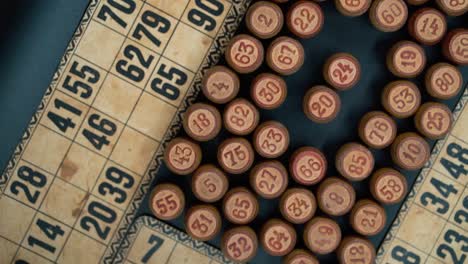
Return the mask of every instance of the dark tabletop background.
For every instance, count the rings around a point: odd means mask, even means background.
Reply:
[[[396,79],[385,67],[385,55],[390,46],[399,40],[410,39],[406,27],[394,33],[385,33],[377,31],[370,23],[367,14],[357,18],[344,17],[335,10],[331,0],[320,4],[325,12],[325,21],[323,31],[315,38],[301,41],[305,47],[306,61],[300,71],[294,75],[286,78],[288,89],[288,98],[281,107],[272,111],[261,111],[261,121],[276,119],[288,127],[291,137],[291,144],[288,152],[279,159],[286,165],[289,155],[300,146],[309,145],[319,148],[324,152],[329,162],[328,175],[337,175],[333,160],[336,151],[342,144],[352,141],[359,141],[357,130],[360,117],[368,111],[383,109],[380,103],[380,94],[385,84]],[[0,22],[1,37],[0,42],[0,78],[2,82],[0,88],[0,169],[4,168],[52,78],[61,57],[88,3],[86,0],[73,1],[65,0],[18,0],[2,3]],[[363,75],[358,84],[349,91],[339,92],[342,102],[342,108],[337,118],[329,124],[317,124],[310,122],[302,112],[302,97],[307,89],[313,85],[325,83],[321,73],[322,66],[327,57],[337,52],[350,52],[360,60]],[[251,225],[257,230],[269,218],[280,216],[276,200],[260,199],[261,210],[259,216]],[[224,130],[215,140],[201,145],[204,151],[203,163],[216,163],[215,151],[218,144],[229,136]],[[190,177],[173,176],[164,165],[158,174],[157,182],[175,182],[187,191],[190,187]],[[439,44],[432,47],[425,47],[428,64],[444,61]],[[373,152],[376,158],[376,167],[392,166],[388,149]],[[252,263],[279,263],[280,258],[272,258],[261,249]],[[468,25],[468,15],[448,19],[449,29]],[[397,121],[399,133],[415,130],[412,118]],[[368,181],[353,184],[357,190],[357,198],[369,197]],[[242,84],[240,96],[249,98],[249,84],[253,75],[241,77]],[[231,186],[248,185],[247,175],[229,177]],[[400,205],[386,207],[388,216],[386,230],[394,218]],[[344,234],[352,234],[346,217],[335,218],[342,227]],[[414,80],[420,88],[424,101],[432,100],[423,89],[423,74]],[[410,183],[414,182],[417,172],[403,171]],[[370,239],[378,247],[386,231]],[[302,236],[303,226],[297,226],[299,247],[303,247]],[[461,67],[465,85],[468,78],[468,67]],[[187,195],[188,206],[198,203],[193,196]],[[456,98],[445,102],[453,109],[461,93]],[[183,228],[182,217],[171,223],[179,228]],[[336,258],[331,254],[320,258],[330,263]],[[148,207],[142,207],[139,214],[149,214]],[[211,243],[218,247],[220,239],[218,235]],[[269,71],[265,66],[255,73]],[[245,25],[241,24],[240,32],[246,32]],[[227,228],[231,225],[225,222],[222,228]],[[290,186],[297,186],[294,182],[290,179]],[[282,35],[290,35],[287,31],[283,30]],[[410,5],[410,12],[416,9]],[[268,46],[269,41],[263,43]]]

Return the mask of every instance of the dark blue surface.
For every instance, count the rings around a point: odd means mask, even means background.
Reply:
[[[0,50],[0,78],[1,82],[0,89],[0,167],[2,171],[14,150],[49,84],[68,43],[74,32],[88,3],[86,0],[17,0],[13,1],[2,1],[0,20],[1,29]]]
[[[302,42],[306,51],[306,61],[299,73],[287,78],[289,94],[285,104],[277,110],[261,112],[261,121],[273,119],[281,121],[289,128],[291,135],[291,145],[288,152],[281,160],[285,165],[291,151],[301,146],[310,145],[323,149],[329,161],[328,175],[336,175],[333,162],[335,152],[343,143],[358,140],[357,129],[359,119],[365,113],[371,110],[381,110],[380,95],[385,84],[396,79],[385,68],[385,55],[390,46],[398,40],[409,39],[406,28],[394,33],[382,33],[372,27],[366,15],[356,18],[349,18],[339,15],[330,1],[322,4],[325,12],[325,25],[323,31],[316,38]],[[0,44],[0,53],[2,60],[0,64],[0,76],[2,83],[0,90],[0,169],[4,168],[45,91],[87,4],[85,0],[76,1],[64,0],[29,0],[2,3],[2,38]],[[360,60],[363,73],[361,80],[353,89],[340,93],[343,108],[335,121],[324,125],[315,124],[308,120],[302,112],[302,97],[308,88],[316,84],[325,84],[320,71],[327,56],[337,52],[350,52]],[[279,216],[276,200],[270,201],[261,199],[261,213],[253,224],[257,229],[267,218]],[[202,145],[205,151],[203,163],[216,163],[215,150],[220,141],[230,135],[224,133],[215,140]],[[190,187],[190,177],[172,176],[164,166],[159,173],[158,182],[165,181],[176,182],[188,191]],[[374,151],[376,158],[376,167],[391,166],[388,150]],[[429,64],[443,60],[440,49],[440,44],[426,49]],[[280,258],[271,258],[261,250],[253,262],[258,263],[279,263]],[[355,184],[359,198],[369,196],[367,181]],[[412,119],[398,121],[399,132],[414,130]],[[449,29],[468,23],[468,17],[449,18]],[[248,97],[251,76],[242,77],[242,87],[241,96]],[[247,175],[229,177],[231,186],[247,184]],[[390,225],[400,205],[387,208],[388,218],[388,225]],[[422,85],[423,73],[415,82],[421,89],[424,101],[430,100]],[[344,228],[344,234],[351,233],[346,218],[337,218]],[[377,247],[385,232],[371,239]],[[417,173],[404,172],[410,182],[413,182]],[[301,231],[302,227],[298,226],[298,245],[303,246]],[[462,68],[465,84],[468,77],[468,67]],[[188,207],[196,202],[195,197],[188,196]],[[172,223],[182,229],[182,217]],[[453,109],[456,99],[445,102]],[[219,245],[219,237],[210,242],[215,245]],[[330,261],[334,259],[333,255],[322,258]],[[140,213],[147,213],[148,209],[144,206]],[[246,31],[243,25],[239,31]],[[264,68],[257,72],[269,70]],[[291,180],[291,186],[295,185]]]

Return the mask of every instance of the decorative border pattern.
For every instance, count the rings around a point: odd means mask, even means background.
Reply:
[[[421,171],[411,189],[405,201],[402,205],[398,211],[398,214],[391,226],[384,239],[381,243],[379,249],[377,253],[376,263],[381,263],[381,262],[393,240],[398,232],[399,228],[404,221],[409,210],[410,206],[413,202],[422,184],[432,168],[434,163],[446,141],[448,137],[447,135],[444,139],[438,140],[433,149],[429,160]],[[460,115],[468,100],[468,81],[464,87],[464,92],[453,111],[453,117],[456,123]]]
[[[185,245],[204,255],[221,263],[234,263],[225,257],[221,251],[214,247],[202,242],[193,239],[188,235],[186,233],[175,228],[150,216],[140,216],[128,230],[127,234],[126,239],[129,243],[129,247],[122,248],[119,253],[123,256],[127,256],[130,250],[130,246],[134,243],[137,237],[139,232],[143,227],[147,227],[153,230],[163,234],[176,241],[181,244]]]

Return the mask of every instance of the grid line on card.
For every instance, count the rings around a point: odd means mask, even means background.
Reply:
[[[467,143],[466,139],[463,139],[457,136],[453,135],[450,135],[457,139],[461,141],[466,144],[468,144],[468,141]]]
[[[463,196],[463,195],[466,191],[468,189],[468,185],[465,185],[463,190],[462,193],[459,198],[455,204],[455,208],[454,209],[450,215],[448,219],[448,221],[449,223],[454,225],[466,232],[468,233],[468,229],[465,229],[460,223],[456,223],[451,220],[454,219],[455,215],[458,211],[454,210],[456,209],[456,205],[463,199],[463,200],[467,198],[468,196]],[[461,210],[460,208],[459,210]],[[463,202],[462,203],[463,205]]]
[[[181,21],[179,20],[182,18],[174,18],[177,20],[176,25],[175,25],[173,30],[168,39],[169,39],[165,46],[161,52],[158,62],[160,62],[162,58],[167,59],[169,59],[165,56],[164,55],[166,50],[168,46],[169,42],[172,38],[178,27]],[[146,89],[151,78],[150,79],[149,77],[147,81],[143,87],[143,92],[144,92],[156,98],[157,99],[169,104],[175,108],[177,109],[180,107],[170,102],[169,102],[156,96],[151,93],[147,92]],[[149,76],[153,76],[153,75],[156,70],[158,64],[157,62],[149,75]],[[190,2],[191,1],[187,1],[187,3],[182,12],[182,16],[184,14]],[[179,67],[179,65],[183,67],[187,70],[193,73],[193,72],[184,66],[181,65],[175,62]],[[145,3],[154,8],[151,4],[147,3]],[[192,79],[192,83],[188,86],[191,87],[193,82],[193,80]],[[142,47],[143,46],[145,45],[141,43]],[[141,97],[137,100],[139,101]],[[184,96],[185,98],[185,93]]]
[[[33,164],[34,166],[47,172],[52,176],[50,180],[51,181],[37,209],[9,195],[6,196],[34,210],[34,213],[25,233],[19,243],[12,242],[17,245],[16,251],[12,260],[13,261],[15,260],[21,248],[22,248],[35,253],[35,252],[27,248],[23,247],[24,240],[28,235],[35,221],[34,221],[39,212],[50,217],[50,216],[40,211],[40,209],[50,189],[56,178],[56,174],[38,166]],[[46,109],[50,104],[58,88],[60,77],[59,79],[56,75],[61,75],[59,66],[59,71],[54,74],[54,79],[57,77],[56,82],[51,84],[47,89],[46,93],[33,119],[37,121],[36,126],[30,123],[25,133],[31,128],[31,135],[33,135],[45,114]],[[75,54],[76,48],[79,44],[82,38],[81,37],[77,39],[77,43],[73,45],[73,39],[67,47],[67,51],[70,51],[69,58],[70,58]],[[84,23],[86,20],[86,12],[78,28],[78,29],[84,24],[84,28],[81,32],[85,32],[90,23]],[[65,61],[61,60],[61,66],[64,70],[71,61],[65,58]],[[32,164],[26,160],[21,156],[18,160],[17,164],[12,167],[11,172],[14,172],[14,168],[19,165],[19,161],[23,160],[24,162]],[[5,183],[3,188],[7,187],[10,180],[11,180],[15,177],[10,175],[10,176]],[[28,148],[31,136],[24,145],[24,149]],[[37,253],[38,254],[43,257],[50,260],[50,258]],[[71,143],[66,152],[67,154],[71,147]],[[75,99],[69,96],[73,101],[77,99]],[[75,37],[77,33],[75,31],[74,36]],[[66,52],[64,57],[68,56]],[[71,230],[68,235],[70,237]],[[89,9],[92,5],[91,2]],[[69,141],[71,140],[65,137]],[[1,195],[5,195],[3,192]],[[6,172],[8,169],[7,165]],[[89,111],[88,107],[87,111]],[[66,153],[64,157],[66,157]]]
[[[74,144],[86,149],[86,150],[90,151],[99,156],[115,163],[117,163],[117,162],[110,158],[108,158],[104,155],[100,153],[95,151],[87,146],[84,145],[79,142],[72,142],[74,143],[69,146],[71,146]],[[33,162],[25,160],[26,159],[20,159],[32,165],[41,169],[50,174],[55,175],[55,173],[43,168],[42,168]],[[57,134],[59,136],[63,137],[68,140],[70,140],[58,132],[57,132],[42,124],[39,124],[39,125],[53,133]],[[136,172],[131,169],[126,167],[126,166],[119,164],[118,165],[118,166],[124,168],[124,169],[129,171],[134,174],[136,174],[142,177],[139,173]],[[107,114],[99,110],[92,108],[97,112],[99,112],[107,115]],[[86,191],[86,190],[82,188],[77,186],[79,188],[82,190]],[[140,132],[138,131],[138,133],[142,133]],[[69,183],[73,185],[75,184]]]
[[[49,259],[44,256],[41,255],[36,252],[33,251],[27,248],[25,248],[23,247],[22,249],[30,252],[35,255],[41,257],[39,258],[43,258],[52,263],[55,262]],[[16,264],[18,263],[13,261],[15,261],[15,258],[13,258],[11,264]]]
[[[112,63],[110,64],[110,68],[107,70],[102,83],[101,84],[101,88],[109,73],[110,75],[113,66],[118,57],[119,53],[125,44],[125,41],[128,37],[130,29],[125,38],[119,48],[117,52],[118,52],[115,56]],[[115,143],[113,147],[110,151],[108,157],[106,157],[106,164],[111,160],[110,158],[120,138],[123,133],[127,123],[124,123],[120,132],[120,133],[115,140]],[[99,177],[101,177],[102,171],[106,168],[105,164],[101,170],[98,177],[95,182],[93,188],[88,192],[89,196],[93,196],[100,201],[112,206],[110,203],[93,194],[93,191],[98,181]],[[70,233],[74,230],[79,231],[77,232],[84,233],[80,231],[82,230],[75,229],[76,224],[80,218],[83,210],[84,206],[86,206],[87,201],[86,201],[80,211],[80,216],[76,218],[73,229]],[[136,16],[129,28],[131,29],[136,21],[143,7],[143,4],[138,11]],[[97,111],[100,111],[93,107],[95,101],[101,89],[99,89],[90,106]],[[90,238],[94,240],[107,246],[107,244],[99,241],[95,239],[88,234],[83,234]],[[122,167],[141,177],[139,174],[119,164]],[[116,209],[124,213],[126,211],[114,206]],[[122,215],[117,223],[117,227],[122,220],[123,214]],[[61,250],[64,248],[68,241],[68,239],[66,240]],[[142,92],[140,90],[140,98]],[[110,118],[112,116],[109,114]],[[127,121],[128,122],[128,118]]]
[[[38,213],[41,213],[54,220],[62,224],[71,228],[73,228],[74,227],[67,224],[53,216],[46,214],[43,212],[39,210],[35,210],[37,214]],[[5,194],[5,196],[11,199],[15,200],[15,202],[17,202],[25,206],[27,206],[34,210],[34,208],[32,208],[27,204],[7,194]],[[1,235],[0,236],[1,237],[2,237],[14,243],[15,244],[19,244]],[[102,243],[102,242],[93,238],[90,238],[97,242]],[[107,202],[108,201],[102,201],[105,203],[109,205],[112,205]],[[81,231],[77,230],[75,230],[79,232]],[[68,183],[67,183],[65,184],[70,184]],[[22,244],[21,242],[20,244]]]
[[[165,253],[163,255],[167,258],[165,263],[168,263],[173,255],[176,247],[183,247],[184,251],[195,252],[210,259],[211,262],[216,261],[220,263],[233,263],[224,256],[221,251],[205,243],[193,239],[185,233],[150,216],[142,216],[137,218],[129,230],[127,238],[129,243],[127,247],[123,248],[120,252],[125,256],[120,260],[112,262],[115,263],[122,263],[125,261],[129,261],[128,257],[133,253],[137,253],[132,255],[140,257],[144,252],[138,251],[138,248],[132,248],[137,242],[141,243],[142,239],[146,239],[146,236],[140,236],[144,231],[144,234],[154,234],[164,240],[162,241],[170,241],[174,243],[171,247],[169,253],[169,248],[165,248],[169,254]]]
[[[436,168],[432,168],[432,170],[440,174],[440,175],[444,175],[443,176],[450,179],[448,175],[447,175],[443,172],[439,170]],[[452,181],[456,182],[458,181],[455,181],[451,179]]]
[[[165,264],[167,264],[171,258],[176,247],[179,243],[177,241],[172,248],[170,253],[166,261],[165,260]]]
[[[134,87],[156,99],[161,100],[166,103],[174,107],[175,109],[179,107],[173,103],[169,101],[159,97],[139,87],[134,85],[127,80],[123,78],[119,75],[114,74],[111,72],[107,72],[102,83],[98,89],[98,92],[94,98],[93,103],[97,99],[105,80],[109,74],[118,79]],[[86,104],[89,108],[87,112],[88,114],[91,109],[95,111],[102,113],[115,119],[112,114],[100,109],[77,100],[70,95],[61,91],[62,90],[55,90],[69,98],[81,103]],[[117,120],[126,126],[130,127],[143,134],[149,137],[159,143],[161,142],[156,138],[152,136],[146,134],[137,128],[130,125],[128,123],[132,113],[136,106],[136,103],[132,110],[128,115],[124,124],[121,121]],[[84,60],[94,66],[106,71],[106,70],[97,65],[90,61],[82,57],[75,53],[74,56]],[[140,99],[143,93],[141,93],[137,100],[137,104]],[[99,152],[95,152],[96,153],[104,157],[106,157]],[[157,62],[159,62],[163,56],[161,55]],[[163,58],[167,60],[172,61],[165,57]],[[85,122],[84,118],[81,123]],[[180,65],[174,62],[174,63],[180,66]],[[87,114],[83,115],[87,117]],[[94,152],[93,150],[88,148],[90,150]],[[86,146],[79,144],[84,147]],[[193,83],[193,79],[192,82],[190,85]],[[60,133],[57,134],[61,135]]]
[[[421,251],[429,255],[431,255],[431,253],[437,242],[439,238],[442,234],[444,231],[444,229],[448,221],[448,219],[443,217],[444,216],[438,215],[430,211],[426,208],[416,203],[412,204],[415,205],[430,212],[430,213],[434,214],[439,217],[439,218],[443,220],[443,226],[440,231],[432,246],[430,251],[428,252],[426,252],[422,250]]]
[[[119,75],[114,74],[111,72],[108,73],[112,75],[112,76],[119,79],[120,80],[141,90],[147,94],[159,100],[161,100],[167,103],[176,108],[178,108],[178,106],[173,103],[169,100],[165,100],[164,98],[160,98],[157,96],[147,91],[143,88],[143,89],[131,83],[127,80],[123,78]],[[162,55],[160,55],[160,60],[159,58],[158,62],[163,58],[175,64],[192,73],[194,73],[189,69],[182,65],[181,65],[174,61]],[[81,56],[77,54],[73,55],[91,64],[95,67],[98,67],[104,71],[106,70]],[[109,116],[111,116],[111,114],[107,113],[106,112],[102,110],[97,110],[103,113]],[[97,95],[96,93],[95,100],[94,98],[95,101],[98,96],[98,95],[101,90],[100,88]],[[64,94],[74,99],[74,98],[67,94],[62,92]],[[155,69],[153,69],[152,74],[148,75],[150,76],[154,73]],[[146,48],[148,48],[140,43],[139,44]],[[192,83],[188,86],[190,87],[192,85],[193,81],[192,79]],[[130,114],[128,118],[127,116],[127,122],[130,117]],[[103,83],[102,85],[101,83],[101,88],[102,88]],[[93,107],[96,111],[97,109]],[[159,142],[156,138],[155,140]],[[110,27],[107,28],[111,29]],[[149,78],[148,81],[150,80]],[[145,86],[146,87],[147,83]]]
[[[18,253],[20,249],[20,248],[24,248],[23,246],[24,240],[29,234],[29,232],[31,229],[34,223],[34,221],[39,212],[40,212],[45,215],[47,215],[39,210],[39,208],[41,208],[43,202],[44,202],[46,195],[47,197],[48,192],[54,181],[56,177],[57,176],[53,176],[52,180],[49,187],[46,191],[44,195],[44,197],[41,202],[37,209],[33,208],[34,212],[33,216],[23,237],[20,242],[14,257],[13,259],[16,259]],[[44,256],[42,257],[49,258],[45,256]],[[16,200],[15,198],[12,199]],[[67,234],[70,235],[70,234],[71,233]]]
[[[395,237],[395,240],[397,240],[401,242],[401,243],[412,247],[426,254],[426,260],[429,255],[425,252],[419,248],[414,245],[413,245],[402,239],[398,237]]]
[[[185,13],[186,9],[192,0],[188,0],[187,3],[186,7],[182,13],[181,11],[181,17],[179,18],[177,18],[167,13],[159,8],[155,6],[150,3],[145,2],[145,3],[153,8],[154,8],[175,19],[179,22],[190,27],[200,33],[212,39],[213,37],[208,34],[205,32],[197,28],[190,24],[183,21],[182,20]],[[228,0],[226,0],[230,5],[234,4],[232,3]],[[214,32],[215,37],[218,33],[219,32]],[[217,30],[219,31],[221,27]],[[227,16],[228,15],[224,16],[227,17]],[[223,24],[222,22],[221,25]]]

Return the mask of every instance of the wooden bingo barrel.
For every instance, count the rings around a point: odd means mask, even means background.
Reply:
[[[290,159],[289,166],[290,173],[293,179],[297,182],[303,185],[312,185],[317,183],[321,181],[325,175],[327,167],[327,161],[325,157],[321,151],[313,147],[301,147],[295,151],[292,155]]]
[[[207,203],[215,202],[221,199],[227,191],[229,184],[228,180],[224,173],[219,169],[213,165],[209,164],[200,167],[194,172],[191,183],[192,191],[196,198],[204,202],[209,202]]]
[[[323,26],[324,20],[324,15],[322,10],[320,6],[314,2],[308,1],[297,1],[290,7],[287,14],[286,21],[288,28],[293,34],[300,38],[311,38],[317,35],[321,30]]]
[[[333,87],[339,90],[347,90],[351,88],[359,81],[361,74],[361,69],[359,61],[352,55],[348,53],[337,53],[328,58],[323,68],[323,75],[325,80]]]
[[[222,123],[221,116],[218,110],[214,107],[210,105],[203,103],[195,103],[188,108],[184,116],[183,122],[183,126],[186,133],[193,139],[199,141],[207,141],[212,139],[217,136],[222,127]]]
[[[259,238],[262,245],[265,251],[269,254],[273,256],[283,256],[288,254],[294,249],[296,242],[297,235],[295,229],[289,224],[282,220],[278,219],[269,219],[263,226],[260,233]]]
[[[234,174],[240,174],[246,172],[252,165],[254,161],[254,152],[250,143],[246,139],[242,138],[231,138],[222,142],[218,148],[217,158],[220,165],[226,172]]]
[[[356,232],[362,235],[367,236],[372,236],[377,234],[381,232],[385,226],[386,220],[386,215],[385,210],[382,206],[368,199],[358,200],[353,208],[350,215],[350,221],[351,225]]]
[[[445,34],[447,29],[447,24],[444,16],[441,12],[436,9],[432,8],[421,8],[412,14],[408,22],[408,28],[410,35],[420,43],[426,45],[432,45],[436,44],[441,41]]]
[[[328,254],[334,251],[339,245],[341,241],[341,230],[339,225],[333,220],[329,218],[321,217],[315,217],[310,221],[306,224],[303,235],[303,238],[306,245],[311,251],[317,254]]]
[[[338,260],[340,264],[354,264],[358,263],[363,264],[373,264],[375,260],[376,252],[375,254],[375,249],[373,245],[368,239],[356,236],[348,236],[343,239],[337,251]]]
[[[185,219],[185,229],[188,234],[193,238],[200,241],[207,241],[212,239],[218,234],[221,229],[222,222],[221,217],[218,211],[214,206],[208,205],[197,205],[192,207],[186,212]]]
[[[158,184],[153,190],[150,195],[150,202],[149,206],[152,212],[158,219],[165,220],[172,220],[176,218],[183,212],[185,204],[185,197],[181,189],[177,186],[173,184],[165,183],[163,184]]]
[[[286,169],[280,162],[276,161],[266,161],[256,165],[250,172],[250,184],[257,194],[267,199],[272,199],[280,196],[285,190],[288,184],[288,174]]]
[[[194,142],[190,140],[178,137],[180,138],[175,138],[169,142],[165,149],[164,155],[164,159],[165,163],[169,170],[176,174],[185,175],[189,174],[196,170],[200,164],[202,158],[202,154],[200,146]]]
[[[370,183],[370,190],[373,197],[378,201],[383,204],[394,204],[398,203],[403,200],[407,192],[407,183],[406,178],[402,174],[395,170],[390,168],[382,168],[373,173]]]
[[[305,250],[301,249],[294,249],[293,251],[283,258],[283,264],[319,264],[319,262],[317,258]]]
[[[395,140],[391,147],[391,155],[393,162],[403,169],[410,170],[417,170],[423,167],[429,158],[430,153],[430,149],[428,143],[420,136],[415,133],[411,132],[405,132],[407,133],[400,134]]]
[[[245,34],[239,34],[231,39],[226,49],[225,56],[227,62],[231,68],[240,73],[250,73],[256,70],[262,64],[264,57],[264,50],[262,45],[260,41],[253,37]]]
[[[224,255],[232,261],[246,263],[252,259],[256,254],[258,247],[258,243],[256,233],[250,227],[246,226],[238,226],[240,227],[235,227],[228,230],[223,234],[221,241],[221,249]]]
[[[280,77],[274,74],[268,73],[263,73],[255,77],[251,84],[251,97],[255,104],[260,108],[268,110],[275,109],[282,105],[285,100],[287,96],[287,86],[284,80]]]
[[[269,67],[276,72],[282,75],[290,75],[298,71],[302,66],[304,62],[304,56],[305,58],[304,50],[301,43],[296,40],[292,38],[283,36],[275,39],[269,46],[267,50],[266,61]]]
[[[386,61],[387,67],[395,76],[403,78],[412,78],[418,76],[423,70],[425,66],[426,62],[426,57],[424,51],[421,46],[413,42],[409,41],[400,41],[394,44],[388,53]]]
[[[456,64],[464,66],[468,65],[468,29],[464,28],[459,28],[453,30],[448,33],[443,42],[443,52],[444,56]]]
[[[244,187],[236,187],[227,192],[223,200],[223,205],[222,205],[225,218],[229,221],[235,224],[247,224],[251,222],[256,217],[258,213],[259,207],[258,201],[253,193]]]
[[[319,85],[311,88],[307,91],[304,97],[303,102],[303,110],[307,117],[311,120],[318,123],[327,123],[335,119],[339,112],[341,107],[341,102],[340,98],[336,92],[325,86]]]
[[[251,133],[257,126],[259,122],[259,113],[255,106],[247,100],[242,98],[238,98],[229,103],[226,107],[223,115],[224,125],[227,130],[233,134],[238,135],[246,135]]]
[[[453,122],[452,113],[449,108],[445,105],[440,103],[432,102],[427,102],[420,107],[416,114],[414,119],[416,127],[421,134],[428,138],[433,139],[439,139],[445,136],[450,130]]]
[[[406,22],[408,15],[408,10],[406,5],[403,0],[377,0],[372,3],[369,13],[370,20],[374,27],[381,31],[386,32],[393,32],[398,30],[404,26]]]
[[[321,210],[329,215],[334,216],[340,216],[345,214],[349,212],[354,205],[356,195],[353,186],[346,181],[345,181],[336,177],[329,177],[322,182],[319,186],[317,193],[317,198],[318,204]]]
[[[263,157],[268,158],[276,158],[280,156],[285,153],[289,146],[289,133],[286,127],[280,123],[276,121],[268,121],[259,125],[255,132],[253,136],[253,142],[255,150]]]
[[[214,66],[206,71],[202,81],[202,91],[206,98],[213,102],[218,104],[222,104],[226,103],[230,101],[236,97],[239,91],[240,83],[239,79],[236,73],[224,66]]]
[[[245,19],[246,25],[250,32],[259,38],[264,39],[270,38],[278,34],[281,29],[283,25],[284,20],[283,15],[281,8],[277,5],[273,3],[265,1],[259,1],[251,5],[248,10]]]
[[[312,192],[304,188],[289,188],[282,196],[280,202],[279,208],[282,215],[286,220],[294,224],[302,224],[306,222],[311,219],[314,215],[316,211],[317,205],[315,197]]]
[[[395,121],[389,116],[385,113],[380,111],[372,111],[367,113],[361,118],[358,131],[361,139],[365,144],[372,148],[379,149],[385,148],[391,144],[395,138],[397,133],[397,127]]]
[[[372,171],[374,166],[374,158],[372,154],[369,149],[362,145],[358,143],[347,143],[341,147],[338,151],[336,155],[335,164],[338,171],[342,176],[352,181],[359,181],[364,179],[368,177]]]
[[[335,0],[335,5],[338,11],[342,14],[346,16],[353,17],[359,16],[363,14],[368,10],[370,6],[372,1],[370,0]]]
[[[452,16],[460,16],[464,14],[468,11],[468,1],[460,0],[437,0],[434,2],[436,2],[440,9],[444,11],[447,15]]]
[[[418,109],[420,105],[421,101],[421,95],[419,90],[417,86],[413,83],[409,81],[403,80],[398,81],[394,81],[386,85],[382,93],[381,101],[383,106],[388,113],[397,118],[406,118],[414,114]]]
[[[450,64],[446,63],[436,63],[430,67],[426,73],[425,78],[425,86],[428,93],[433,97],[444,100],[452,98],[458,94],[462,87],[463,83],[463,78],[461,72],[454,66]]]

